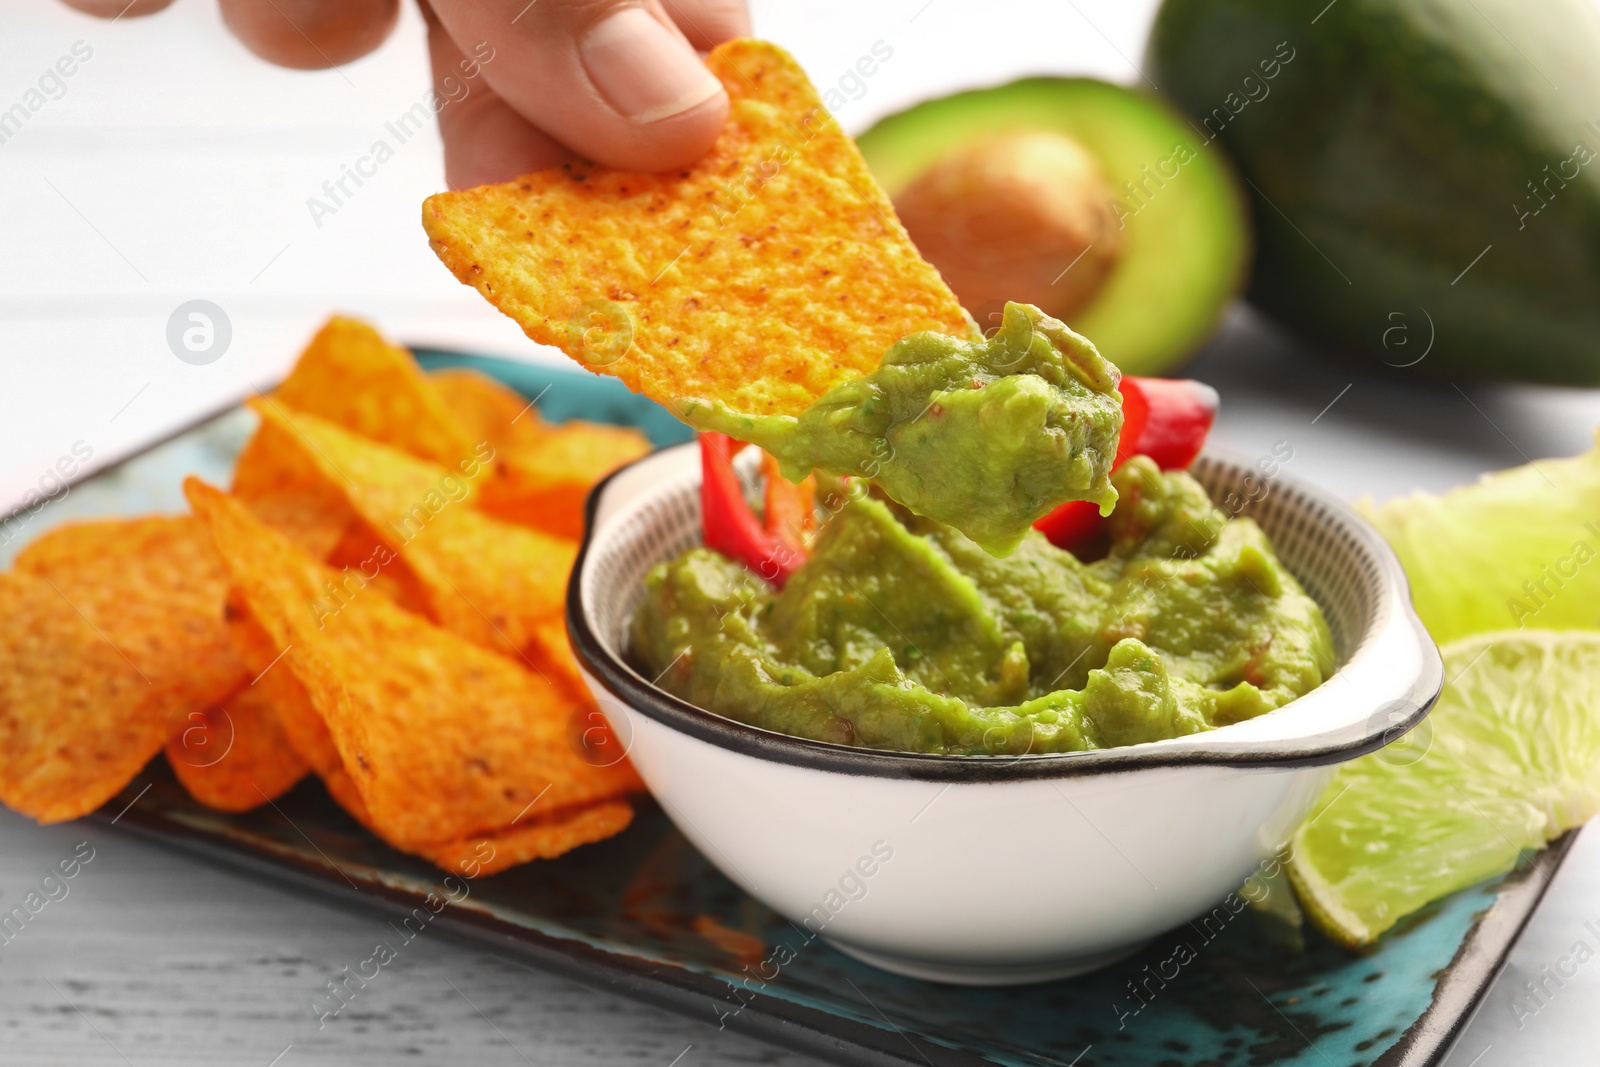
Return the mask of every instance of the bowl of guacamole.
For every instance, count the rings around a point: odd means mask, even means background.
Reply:
[[[1335,764],[1393,740],[1425,715],[1443,684],[1438,653],[1410,607],[1403,574],[1387,544],[1343,503],[1289,477],[1276,462],[1206,454],[1187,472],[1164,472],[1136,457],[1110,475],[1116,498],[1103,555],[1083,560],[1030,533],[1003,556],[862,486],[820,500],[827,517],[805,562],[780,590],[700,544],[699,453],[685,446],[657,453],[615,474],[590,497],[590,522],[569,590],[568,629],[595,699],[668,816],[729,877],[795,925],[798,952],[834,948],[897,973],[944,981],[990,985],[1045,980],[1105,965],[1166,929],[1222,907],[1244,906],[1238,887],[1273,856],[1315,800]]]

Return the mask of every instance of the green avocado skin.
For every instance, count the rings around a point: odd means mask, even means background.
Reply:
[[[1259,253],[1248,294],[1253,303],[1301,335],[1362,359],[1435,376],[1600,385],[1600,17],[1582,0],[1339,0],[1329,5],[1285,0],[1166,0],[1152,28],[1146,74],[1235,159],[1252,193]],[[1263,82],[1260,63],[1292,53],[1273,79]]]

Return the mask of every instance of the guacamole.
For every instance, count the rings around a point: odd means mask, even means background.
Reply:
[[[1122,421],[1119,373],[1087,340],[1032,306],[1010,303],[1005,307],[1001,326],[991,338],[962,339],[933,333],[912,334],[892,347],[874,372],[833,388],[798,416],[755,416],[734,411],[722,403],[683,399],[679,405],[685,419],[699,430],[719,431],[762,448],[779,460],[786,477],[797,482],[812,470],[871,479],[887,496],[917,514],[953,526],[996,556],[1014,552],[1035,521],[1067,500],[1090,500],[1107,512],[1117,497],[1109,479]]]
[[[1110,477],[1120,501],[1109,518],[1110,553],[1087,563],[1028,531],[1011,555],[998,559],[962,533],[860,491],[830,502],[837,511],[819,533],[808,562],[777,592],[741,565],[700,546],[654,568],[647,577],[647,596],[632,622],[631,653],[645,677],[695,705],[753,725],[813,740],[902,751],[970,755],[1056,752],[1112,747],[1190,734],[1263,714],[1314,688],[1332,669],[1332,641],[1320,611],[1283,567],[1254,521],[1226,517],[1192,478],[1135,456]]]

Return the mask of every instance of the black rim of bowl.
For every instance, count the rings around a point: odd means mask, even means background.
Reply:
[[[586,502],[585,529],[567,592],[567,623],[575,654],[627,714],[640,714],[712,745],[766,761],[853,775],[946,782],[990,782],[1071,777],[1178,767],[1289,768],[1331,765],[1375,751],[1406,733],[1424,719],[1438,699],[1444,684],[1443,663],[1435,646],[1410,607],[1407,581],[1386,545],[1381,546],[1398,578],[1401,611],[1425,651],[1425,667],[1404,694],[1374,703],[1373,712],[1387,705],[1394,713],[1384,716],[1369,715],[1364,726],[1278,742],[1230,742],[1226,726],[1199,736],[1209,740],[1177,748],[1158,742],[1078,752],[986,756],[926,754],[848,746],[791,736],[744,723],[693,705],[650,683],[606,647],[589,625],[582,605],[582,578],[593,543],[596,511],[611,483],[633,467],[661,456],[663,449],[615,470],[593,488]],[[1363,521],[1341,501],[1323,499],[1347,521]],[[1271,713],[1279,714],[1295,706],[1293,701]],[[698,447],[692,442],[674,448]]]

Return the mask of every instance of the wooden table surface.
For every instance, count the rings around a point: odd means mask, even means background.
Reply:
[[[525,967],[446,934],[418,938],[339,1015],[320,1025],[311,1003],[350,960],[362,958],[387,930],[385,918],[307,897],[186,856],[97,823],[44,827],[0,809],[0,911],[11,909],[62,857],[93,854],[59,896],[14,935],[0,934],[0,1065],[222,1065],[296,1067],[313,1064],[635,1064],[645,1067],[701,1067],[709,1063],[803,1065],[815,1062],[733,1033]]]

